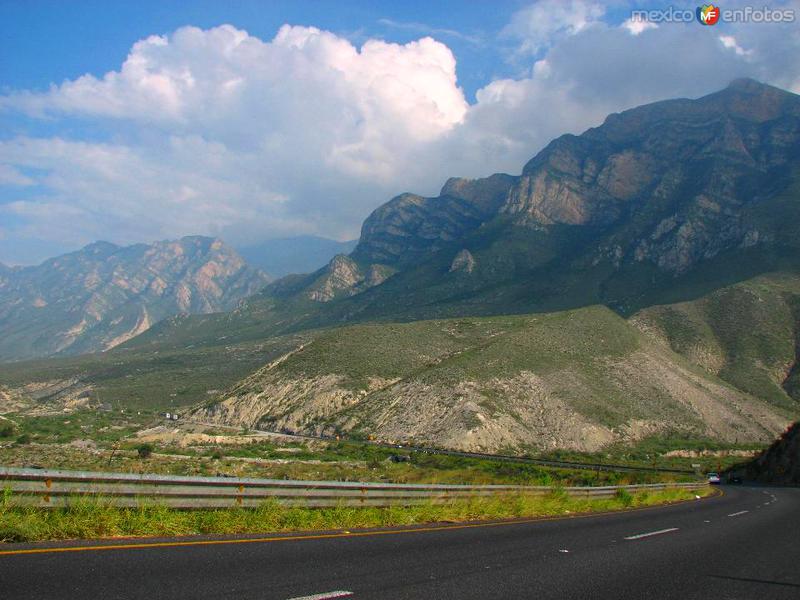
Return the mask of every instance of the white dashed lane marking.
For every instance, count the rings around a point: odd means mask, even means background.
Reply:
[[[353,592],[347,591],[332,591],[330,592],[326,592],[305,596],[299,597],[295,597],[288,600],[331,600],[340,598],[344,598],[353,596]]]
[[[729,513],[728,517],[732,517],[739,516],[745,514],[749,512],[748,510],[745,510],[730,514]]]
[[[651,532],[643,533],[625,537],[624,540],[636,540],[645,538],[664,534],[676,531],[680,528],[670,528]]]

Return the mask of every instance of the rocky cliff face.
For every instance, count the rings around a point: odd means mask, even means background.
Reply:
[[[146,330],[154,323],[170,315],[181,313],[209,313],[231,309],[243,298],[256,292],[268,283],[265,275],[247,265],[238,255],[219,240],[201,237],[188,237],[180,240],[121,247],[105,242],[94,243],[77,252],[51,259],[35,267],[18,268],[0,274],[0,359],[10,360],[57,354],[69,354],[107,350]]]
[[[427,198],[411,194],[402,194],[375,210],[364,222],[359,242],[352,255],[356,260],[402,267],[412,265],[465,236],[496,215],[516,177],[496,173],[489,178],[474,180],[454,178],[447,181],[437,198]]]
[[[450,267],[449,272],[455,272],[472,273],[476,265],[476,261],[468,249],[462,249],[454,258]]]
[[[677,274],[684,273],[700,262],[736,246],[750,246],[771,241],[774,232],[760,230],[743,222],[744,210],[784,185],[800,158],[800,97],[750,80],[740,80],[725,90],[697,100],[676,100],[657,103],[609,116],[604,124],[579,136],[566,135],[554,141],[526,165],[521,176],[510,188],[498,212],[510,216],[515,224],[533,228],[546,228],[556,225],[591,227],[608,230],[616,259],[656,264],[660,269]]]

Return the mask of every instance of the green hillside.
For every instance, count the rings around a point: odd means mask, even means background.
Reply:
[[[634,317],[635,321],[667,340],[672,349],[742,390],[765,399],[778,406],[795,409],[800,399],[796,385],[798,330],[800,325],[800,277],[793,274],[780,273],[761,276],[716,291],[698,300],[663,306],[657,306],[642,310]]]
[[[562,447],[589,451],[621,441],[628,442],[652,436],[706,437],[735,442],[767,441],[798,409],[785,394],[779,398],[760,398],[736,387],[677,353],[645,327],[643,318],[627,321],[602,305],[562,312],[532,315],[357,325],[327,330],[280,361],[267,365],[198,410],[197,415],[204,420],[302,432],[330,434],[345,431],[391,440],[413,440],[471,449],[532,448],[543,449]]]

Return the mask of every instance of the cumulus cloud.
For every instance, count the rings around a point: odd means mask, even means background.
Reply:
[[[116,234],[131,242],[138,236],[172,236],[185,231],[252,237],[274,234],[320,232],[345,237],[354,235],[364,214],[408,178],[415,179],[422,169],[416,152],[462,122],[468,107],[456,80],[454,56],[446,46],[428,37],[403,45],[371,40],[358,49],[347,40],[311,27],[283,26],[269,43],[225,24],[206,31],[187,26],[166,37],[154,36],[135,43],[121,68],[100,78],[88,74],[42,93],[20,92],[3,97],[1,105],[39,117],[92,120],[117,133],[112,143],[90,143],[59,139],[17,139],[0,142],[0,161],[6,164],[0,176],[8,180],[19,166],[45,170],[44,181],[56,202],[70,202],[87,217],[75,226],[91,238],[98,223],[121,225]],[[23,200],[22,207],[42,203],[41,198]]]
[[[800,38],[795,26],[726,24],[725,30],[673,23],[634,31],[625,21],[612,21],[598,4],[576,0],[569,2],[541,2],[518,12],[501,34],[525,69],[515,77],[494,79],[477,91],[475,103],[468,104],[456,78],[456,58],[446,45],[427,36],[403,45],[372,39],[358,47],[340,36],[311,27],[284,26],[267,42],[228,25],[205,30],[189,27],[136,42],[121,67],[100,77],[86,75],[41,92],[19,91],[0,97],[0,109],[67,124],[61,137],[0,137],[0,242],[0,260],[16,262],[9,249],[23,240],[44,239],[70,247],[100,238],[130,243],[193,233],[219,235],[237,244],[308,232],[344,239],[355,235],[368,212],[400,191],[433,194],[448,176],[483,176],[496,171],[515,172],[551,139],[565,132],[578,133],[601,122],[607,114],[663,98],[694,97],[719,89],[735,77],[749,76],[800,92]],[[71,137],[83,121],[106,133],[102,141]]]

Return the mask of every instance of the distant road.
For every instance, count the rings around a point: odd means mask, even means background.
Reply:
[[[690,474],[696,474],[695,471],[670,468],[624,465],[609,463],[591,463],[550,459],[541,459],[519,456],[471,452],[424,447],[412,445],[394,444],[380,441],[364,440],[356,440],[345,438],[341,440],[353,444],[360,444],[412,452],[454,456],[508,462],[525,463],[558,468],[600,471],[649,472],[656,472]],[[254,430],[250,433],[270,437],[297,438],[325,442],[338,441],[334,438],[293,433],[276,432],[263,430]],[[229,426],[221,426],[211,423],[193,420],[184,421],[193,424],[232,429],[239,429]]]
[[[160,540],[161,546],[147,541],[111,542],[116,548],[104,550],[80,543],[30,546],[0,546],[0,587],[3,599],[183,599],[284,600],[298,598],[411,599],[663,599],[794,599],[800,598],[800,489],[726,487],[724,496],[690,503],[631,512],[546,521],[418,528],[302,536],[276,536],[265,539]],[[37,554],[1,553],[33,548]]]

